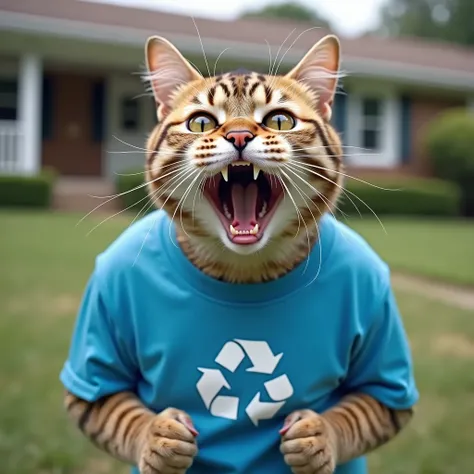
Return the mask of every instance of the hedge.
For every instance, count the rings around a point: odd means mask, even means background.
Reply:
[[[148,206],[149,200],[147,196],[148,190],[147,186],[143,186],[144,182],[144,175],[143,170],[130,170],[118,176],[116,182],[116,190],[120,195],[120,200],[123,208],[127,208],[131,211],[136,212],[142,211],[142,214],[153,210],[155,206]]]
[[[464,215],[474,216],[474,115],[464,108],[462,109],[451,109],[439,115],[428,124],[424,140],[426,149],[431,159],[431,163],[436,176],[444,180],[448,180],[459,185],[462,192],[462,210]]]
[[[342,196],[338,204],[339,210],[349,215],[362,214],[370,214],[374,212],[379,215],[409,215],[432,216],[456,216],[460,214],[461,202],[461,193],[458,186],[450,182],[434,179],[399,178],[395,179],[385,178],[369,179],[370,184],[365,184],[351,179],[345,186],[347,191]]]
[[[457,185],[437,179],[393,178],[379,178],[369,180],[372,185],[362,183],[351,179],[345,185],[346,191],[338,203],[339,212],[343,212],[348,215],[358,215],[357,207],[361,214],[372,214],[368,206],[379,215],[391,214],[396,215],[454,216],[459,215],[460,211],[461,194]],[[121,197],[122,205],[135,212],[141,211],[149,201],[146,197],[147,187],[142,187],[131,192],[127,191],[140,186],[144,181],[143,173],[120,176],[117,181],[117,191],[121,193],[128,192]],[[147,210],[154,210],[153,206]]]
[[[0,175],[0,207],[21,207],[44,208],[49,208],[51,204],[55,179],[55,174],[50,171],[45,171],[37,175],[32,176],[22,175]]]

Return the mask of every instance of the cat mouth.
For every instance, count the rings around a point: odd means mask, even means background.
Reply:
[[[283,195],[283,188],[278,178],[262,171],[251,163],[244,161],[236,161],[227,167],[220,173],[207,179],[204,185],[204,193],[218,216],[231,242],[241,245],[254,244],[260,240],[278,205]]]

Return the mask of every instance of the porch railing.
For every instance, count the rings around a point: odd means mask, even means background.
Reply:
[[[21,123],[17,121],[4,121],[0,120],[0,173],[4,173],[6,174],[20,172],[21,170],[21,160],[20,153],[22,133]]]

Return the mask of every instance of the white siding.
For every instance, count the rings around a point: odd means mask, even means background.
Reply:
[[[398,94],[394,88],[385,85],[381,86],[374,84],[352,84],[348,94],[347,111],[347,128],[346,132],[347,138],[344,153],[348,155],[347,160],[348,164],[359,167],[388,168],[399,165],[401,155],[400,128],[401,112]],[[380,149],[375,152],[363,149],[360,132],[362,117],[362,100],[366,97],[381,99],[383,108],[382,123],[381,144]]]
[[[132,169],[143,168],[145,159],[145,150],[147,137],[154,127],[154,103],[152,98],[145,95],[145,87],[138,76],[116,74],[111,76],[107,79],[107,89],[106,138],[104,142],[103,161],[105,165],[105,173],[107,177],[114,179],[118,173],[127,173]],[[133,131],[124,129],[122,125],[122,100],[127,97],[132,98],[136,101],[140,111],[138,129]]]

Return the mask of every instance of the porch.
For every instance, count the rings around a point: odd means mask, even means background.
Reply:
[[[25,54],[18,58],[0,57],[0,173],[35,175],[43,168],[54,168],[59,175],[68,176],[113,177],[118,171],[143,165],[144,155],[142,151],[147,135],[156,123],[156,114],[153,100],[144,94],[144,87],[138,75],[133,75],[119,68],[113,70],[48,60],[34,54]]]

